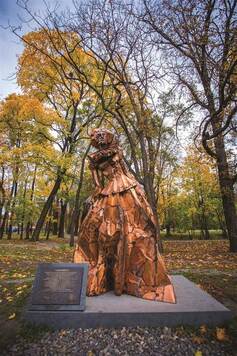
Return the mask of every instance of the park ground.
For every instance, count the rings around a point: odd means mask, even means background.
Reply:
[[[233,355],[237,349],[237,254],[229,253],[228,240],[212,240],[208,241],[195,240],[191,241],[164,241],[164,258],[168,269],[171,274],[182,274],[194,282],[234,312],[235,318],[230,322],[217,328],[211,328],[204,325],[199,328],[193,328],[181,326],[170,331],[166,328],[159,331],[157,335],[154,327],[151,331],[137,329],[134,335],[132,330],[129,335],[144,338],[144,333],[148,333],[150,338],[167,336],[177,338],[181,337],[191,340],[192,348],[184,354],[193,354],[199,356],[206,354]],[[38,242],[27,242],[19,240],[13,240],[9,241],[4,239],[0,241],[0,271],[1,275],[0,290],[0,350],[14,350],[8,354],[23,355],[22,346],[19,350],[17,345],[36,345],[39,340],[54,338],[73,337],[84,338],[83,331],[61,331],[56,335],[53,331],[25,324],[21,319],[21,312],[30,293],[38,262],[72,262],[73,248],[69,248],[68,241],[56,238],[49,241],[42,240]],[[113,354],[107,352],[105,341],[108,334],[107,330],[102,330],[99,337],[93,334],[96,341],[92,351],[90,343],[78,354],[92,356],[97,354]],[[205,344],[209,345],[209,351],[205,351]],[[124,333],[123,329],[118,332],[120,337]],[[210,351],[216,347],[222,351]],[[51,347],[50,355],[55,355]],[[101,353],[97,352],[102,349],[106,351]],[[131,351],[129,355],[136,354]],[[116,331],[111,331],[109,336]],[[103,341],[99,341],[103,335]],[[115,340],[118,335],[114,334]],[[128,338],[126,332],[124,337]]]

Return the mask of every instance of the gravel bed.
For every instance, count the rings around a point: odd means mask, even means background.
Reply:
[[[13,345],[9,350],[1,355],[24,355],[28,356],[61,355],[84,355],[88,356],[125,355],[137,355],[149,356],[153,355],[182,356],[202,356],[211,355],[215,356],[230,355],[235,355],[230,350],[230,345],[210,338],[205,337],[199,344],[191,334],[184,332],[181,333],[174,329],[166,328],[143,328],[139,327],[133,328],[124,328],[118,329],[68,329],[45,333],[42,338],[30,343],[20,339],[17,344]]]

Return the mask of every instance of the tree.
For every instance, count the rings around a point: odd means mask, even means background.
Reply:
[[[157,72],[156,47],[141,29],[142,23],[127,12],[120,2],[89,1],[85,4],[76,2],[71,13],[58,13],[47,8],[47,16],[43,17],[38,16],[29,9],[27,2],[23,1],[21,5],[36,26],[44,41],[31,41],[29,37],[21,36],[16,28],[12,28],[13,32],[23,40],[33,53],[38,53],[49,60],[67,83],[74,86],[83,85],[90,88],[94,94],[100,101],[102,108],[107,115],[108,126],[114,127],[117,132],[123,136],[122,140],[126,146],[128,154],[126,160],[129,168],[143,186],[159,226],[157,211],[157,193],[158,181],[155,177],[157,172],[157,163],[166,155],[160,155],[161,145],[161,134],[163,134],[163,121],[158,117],[156,104],[157,96],[156,90],[159,79]],[[85,53],[90,59],[89,71],[81,63],[80,59],[81,53]],[[96,71],[96,76],[90,75]],[[36,84],[39,77],[37,74]]]
[[[75,2],[73,11],[68,16],[49,11],[47,18],[41,19],[32,13],[25,3],[23,7],[43,32],[60,58],[67,63],[68,71],[64,71],[65,78],[74,82],[83,81],[85,85],[88,85],[100,101],[103,109],[108,115],[108,125],[112,126],[121,135],[127,149],[126,160],[129,168],[143,186],[159,226],[157,211],[157,181],[155,177],[157,170],[157,164],[161,159],[161,137],[165,131],[163,122],[158,115],[156,102],[157,98],[156,89],[156,84],[159,79],[157,75],[157,61],[151,53],[156,53],[155,46],[141,30],[141,23],[130,14],[119,3],[99,1],[90,1],[85,4]],[[96,81],[78,64],[78,48],[83,48],[86,53],[91,56],[91,60],[98,73]],[[71,55],[71,46],[64,36],[60,39],[63,43],[63,52],[58,43],[50,34],[51,27],[58,31],[63,27],[67,33],[73,34],[78,43],[74,43],[75,55]]]
[[[78,142],[86,127],[100,114],[96,99],[92,95],[88,86],[78,77],[77,82],[71,80],[72,73],[64,56],[72,56],[77,58],[77,64],[95,80],[96,73],[91,68],[92,64],[91,57],[86,54],[80,47],[74,47],[79,39],[74,33],[51,30],[46,33],[43,29],[39,31],[29,33],[22,37],[25,46],[24,53],[19,57],[18,82],[26,92],[31,92],[41,100],[50,105],[57,114],[58,120],[51,128],[51,136],[46,136],[58,149],[61,154],[61,160],[57,166],[55,183],[42,209],[33,234],[33,239],[38,241],[40,232],[44,223],[46,217],[59,189],[65,175],[69,167]],[[67,52],[64,47],[65,41],[70,48],[70,55]],[[55,51],[54,43],[58,44]],[[61,55],[57,52],[60,51]]]
[[[200,229],[203,239],[210,239],[209,229],[221,229],[225,238],[225,227],[223,224],[223,211],[221,208],[221,195],[218,183],[218,179],[214,160],[206,155],[205,152],[201,152],[194,146],[187,147],[187,155],[174,168],[166,178],[162,181],[160,190],[159,207],[162,220],[162,224],[167,230],[167,235],[170,235],[170,226],[183,232],[190,230]]]
[[[172,77],[180,87],[184,89],[189,98],[186,108],[199,107],[202,114],[195,117],[200,120],[196,135],[200,134],[203,146],[208,154],[216,160],[224,213],[230,244],[231,252],[237,252],[237,220],[235,204],[234,185],[237,179],[237,175],[232,164],[232,160],[228,157],[226,149],[226,136],[231,130],[235,130],[237,109],[236,100],[236,86],[234,80],[237,67],[236,46],[237,34],[236,27],[237,1],[209,0],[203,0],[198,3],[194,1],[181,0],[177,2],[172,0],[164,1],[149,1],[143,0],[143,10],[136,14],[146,26],[145,31],[150,31],[152,40],[158,45],[165,55],[167,67]]]
[[[214,163],[212,159],[207,159],[205,154],[198,152],[197,149],[190,148],[182,166],[180,167],[181,171],[180,176],[182,180],[182,189],[186,191],[186,196],[189,201],[189,206],[190,212],[193,216],[197,217],[203,238],[210,239],[209,231],[211,218],[216,215],[217,203],[221,196],[218,187]]]
[[[17,212],[22,218],[18,217],[18,221],[22,224],[22,230],[26,214],[26,192],[31,169],[29,167],[32,163],[37,165],[44,160],[50,159],[51,153],[55,160],[57,156],[55,151],[51,146],[44,136],[47,136],[49,127],[56,119],[55,114],[49,109],[44,107],[38,99],[27,95],[22,95],[12,94],[0,103],[0,125],[2,133],[1,158],[1,165],[3,170],[2,181],[2,186],[4,190],[4,214],[1,227],[1,238],[8,221],[8,238],[11,238],[13,222],[16,217]],[[22,205],[21,211],[18,205]],[[43,149],[39,148],[43,145]]]

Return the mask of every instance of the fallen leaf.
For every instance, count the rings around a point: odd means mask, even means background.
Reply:
[[[16,314],[14,313],[12,314],[7,318],[10,320],[15,318]]]
[[[63,330],[60,332],[60,336],[64,336],[68,333],[64,330]]]
[[[87,356],[94,356],[94,354],[91,350],[87,352]]]
[[[195,352],[195,356],[202,356],[202,352],[198,350],[198,351]]]

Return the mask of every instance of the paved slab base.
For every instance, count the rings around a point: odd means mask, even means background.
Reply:
[[[177,299],[177,303],[173,304],[143,300],[129,295],[116,296],[111,292],[95,297],[86,297],[86,308],[85,312],[71,311],[34,311],[30,305],[24,314],[24,319],[35,324],[43,324],[55,328],[79,328],[116,327],[129,326],[133,327],[138,326],[146,326],[150,327],[159,326],[196,325],[208,324],[209,325],[218,325],[223,323],[232,318],[232,313],[220,303],[193,283],[183,276],[178,275],[171,278],[173,282]]]

